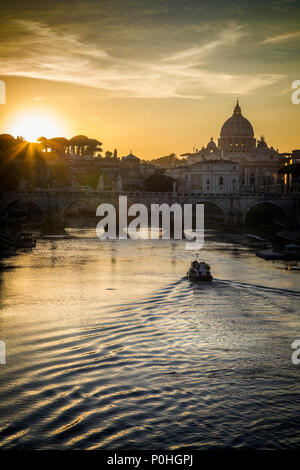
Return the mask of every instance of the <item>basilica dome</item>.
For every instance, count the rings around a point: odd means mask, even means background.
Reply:
[[[240,106],[238,100],[233,113],[233,114],[230,118],[226,120],[221,129],[220,136],[219,141],[218,139],[219,146],[223,151],[227,153],[234,152],[234,153],[239,152],[245,153],[250,150],[254,148],[256,144],[256,140],[254,137],[254,131],[252,126],[248,119],[245,118],[242,114]]]
[[[220,138],[233,137],[249,137],[254,138],[254,131],[252,126],[248,119],[247,119],[242,115],[240,107],[238,101],[235,107],[233,114],[230,118],[226,120],[221,129]]]

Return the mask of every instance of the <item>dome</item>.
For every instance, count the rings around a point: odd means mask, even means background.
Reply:
[[[267,149],[268,147],[264,137],[262,136],[260,141],[258,141],[257,147],[260,149]]]
[[[237,102],[233,114],[230,118],[226,120],[221,129],[220,138],[235,137],[247,137],[254,138],[254,132],[253,128],[251,124],[242,114],[238,101]]]

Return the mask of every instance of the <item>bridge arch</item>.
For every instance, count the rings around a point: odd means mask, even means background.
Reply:
[[[246,210],[243,215],[243,224],[251,223],[251,214],[254,219],[255,217],[255,209],[257,210],[256,214],[257,218],[264,218],[264,222],[271,221],[277,215],[285,219],[287,218],[287,214],[285,209],[276,201],[272,200],[273,201],[267,200],[263,200],[261,201],[257,201],[250,205]]]
[[[33,199],[21,198],[15,198],[17,199],[13,199],[6,203],[4,207],[3,212],[9,211],[11,209],[19,209],[21,212],[22,208],[22,207],[19,206],[26,206],[27,212],[30,208],[30,205],[36,207],[39,211],[41,215],[41,219],[45,217],[45,209],[38,202]]]
[[[204,206],[204,222],[206,218],[207,219],[215,220],[217,222],[226,223],[227,221],[227,213],[225,208],[219,203],[214,201],[214,202],[203,200],[196,200],[192,203],[195,204],[203,204]]]
[[[150,204],[148,200],[134,199],[129,199],[128,197],[127,203],[128,209],[131,205],[136,204],[142,204],[146,206],[148,208],[149,208],[151,203]]]
[[[134,198],[128,200],[128,207],[134,204],[142,204],[146,206],[148,210],[150,215],[151,204],[156,204],[161,205],[167,203],[170,207],[174,204],[178,204],[184,209],[184,204],[192,204],[195,208],[196,204],[204,204],[204,218],[206,213],[207,218],[216,222],[227,223],[228,215],[226,209],[219,202],[203,200],[201,198],[200,200],[196,197],[192,199],[187,197],[185,200],[169,201],[171,200],[159,200],[154,197],[145,200]],[[208,209],[208,217],[207,214],[206,209]]]
[[[81,203],[86,206],[88,205],[89,200],[82,198],[78,198],[68,202],[68,203],[64,205],[60,212],[60,220],[62,220],[62,222],[65,218],[66,211],[71,207],[75,205],[76,204]],[[95,206],[95,216],[96,214],[96,209],[98,205],[97,203]]]

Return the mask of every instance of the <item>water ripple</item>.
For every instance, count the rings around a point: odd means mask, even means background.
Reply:
[[[193,285],[184,278],[167,285],[146,299],[129,305],[113,308],[103,324],[99,321],[80,328],[40,328],[19,340],[10,358],[11,364],[7,371],[1,371],[2,387],[0,395],[0,408],[2,419],[0,429],[0,447],[5,449],[14,448],[75,448],[79,449],[118,448],[211,448],[220,447],[291,448],[299,445],[300,438],[298,410],[300,406],[299,371],[290,362],[290,343],[295,336],[296,306],[300,293],[292,290],[273,288],[217,279],[212,285]]]

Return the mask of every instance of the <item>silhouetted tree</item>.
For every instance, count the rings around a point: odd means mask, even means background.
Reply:
[[[2,135],[0,138],[0,186],[2,190],[11,189],[17,189],[21,180],[25,179],[29,185],[34,186],[40,185],[42,177],[46,171],[46,163],[40,149],[40,144],[28,143],[23,138],[19,137],[15,139],[9,135]]]
[[[65,137],[56,137],[49,139],[47,142],[48,146],[50,147],[52,151],[56,152],[59,154],[64,156],[65,154],[65,152],[69,142]]]
[[[40,145],[41,150],[46,152],[48,148],[48,139],[46,137],[42,136],[38,138],[37,141]]]
[[[97,152],[102,152],[102,148],[101,147],[102,143],[96,139],[88,139],[87,154],[89,155],[93,155]]]
[[[159,192],[171,192],[173,189],[173,183],[174,179],[161,173],[162,172],[157,172],[147,178],[145,182],[146,188],[148,191]]]
[[[90,155],[95,153],[96,152],[100,152],[102,151],[101,147],[102,143],[96,139],[91,139],[84,135],[79,135],[72,137],[69,141],[69,145],[71,148],[73,154],[77,156],[82,155]]]
[[[84,153],[84,148],[88,146],[88,142],[89,140],[87,136],[83,135],[79,135],[72,137],[69,141],[69,143],[71,147],[72,153],[77,156],[85,154]]]
[[[160,157],[156,159],[152,159],[151,162],[152,163],[159,166],[167,168],[172,167],[179,165],[182,165],[184,160],[177,158],[175,153],[172,153],[166,156]]]

